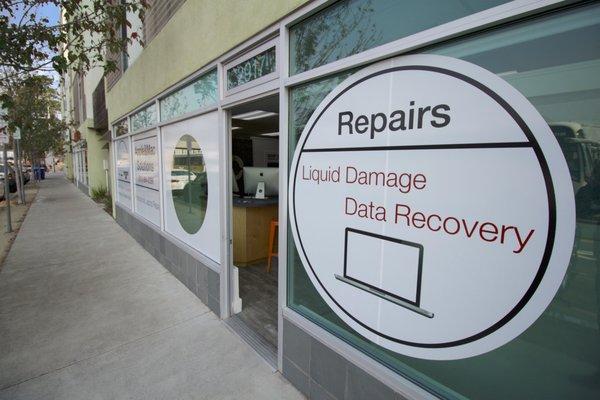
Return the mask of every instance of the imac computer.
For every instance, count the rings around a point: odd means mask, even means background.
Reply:
[[[244,194],[254,196],[257,194],[257,188],[264,186],[264,196],[278,196],[279,184],[278,168],[266,167],[243,167],[244,189]]]

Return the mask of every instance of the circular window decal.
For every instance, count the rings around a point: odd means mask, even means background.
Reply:
[[[170,185],[174,208],[181,227],[189,234],[194,234],[198,232],[204,221],[208,202],[208,185],[206,169],[201,148],[197,141],[191,135],[183,135],[176,144],[173,157],[173,165],[171,170]]]
[[[530,326],[549,305],[564,276],[572,248],[575,226],[574,196],[568,168],[556,139],[539,113],[520,93],[496,75],[470,63],[446,57],[421,55],[400,57],[375,64],[353,75],[331,92],[316,109],[301,135],[290,169],[290,218],[295,244],[312,283],[335,313],[356,331],[381,346],[409,356],[430,359],[458,359],[485,353],[513,339]]]

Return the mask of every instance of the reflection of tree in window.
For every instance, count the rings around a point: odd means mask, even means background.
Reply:
[[[217,98],[217,78],[216,69],[202,76],[194,82],[182,88],[170,95],[160,101],[161,115],[161,120],[165,121],[196,110],[216,104]]]
[[[291,51],[293,59],[292,66],[292,73],[302,72],[327,63],[364,50],[381,41],[381,34],[377,29],[372,19],[374,11],[372,0],[348,1],[339,3],[312,17],[309,23],[295,25],[291,31],[292,38],[291,43],[293,47]]]
[[[134,131],[148,127],[153,125],[156,123],[156,119],[155,106],[151,105],[145,109],[140,111],[132,116],[131,119],[132,128]]]
[[[182,228],[189,234],[194,234],[199,230],[204,220],[206,211],[208,196],[208,186],[206,170],[202,152],[199,144],[191,135],[185,135],[180,138],[175,147],[173,166],[171,173],[171,190],[175,211]]]

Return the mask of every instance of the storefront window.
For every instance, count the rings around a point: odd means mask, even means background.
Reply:
[[[275,72],[276,68],[276,50],[274,46],[257,55],[227,70],[227,89],[229,90],[242,85],[259,78]]]
[[[292,75],[356,54],[369,49],[442,24],[507,2],[506,0],[463,0],[427,1],[411,0],[407,1],[385,0],[343,0],[336,3],[317,14],[290,28],[290,71]]]
[[[135,212],[154,224],[160,227],[160,192],[158,154],[158,136],[149,136],[151,137],[137,138],[133,140],[134,169],[135,197]]]
[[[151,105],[139,111],[135,114],[130,117],[131,125],[131,129],[133,132],[141,130],[152,126],[157,123],[156,105],[151,103]]]
[[[212,106],[217,103],[217,71],[213,70],[202,76],[190,84],[180,89],[174,93],[166,97],[160,101],[161,121],[167,121],[177,117],[203,108]]]
[[[206,169],[201,148],[197,141],[191,135],[183,135],[177,143],[174,150],[173,165],[171,172],[171,192],[177,217],[183,229],[189,234],[194,234],[200,229],[205,218],[208,196],[208,186]]]
[[[562,150],[570,170],[577,209],[577,223],[575,243],[568,271],[553,301],[543,314],[529,329],[509,343],[483,355],[452,361],[433,361],[411,358],[391,352],[360,336],[337,317],[316,291],[305,271],[297,254],[291,232],[288,236],[288,306],[418,384],[438,395],[447,398],[503,399],[516,397],[554,399],[596,399],[600,392],[600,328],[600,177],[600,67],[600,43],[594,39],[600,37],[600,6],[596,4],[579,7],[533,19],[424,50],[424,52],[463,59],[495,73],[516,88],[534,105],[553,131]],[[347,76],[348,72],[293,88],[290,100],[290,152],[293,153],[298,138],[311,114],[325,96]],[[297,63],[297,72],[340,58],[319,46],[302,64]],[[378,21],[377,30],[393,30],[391,26]],[[340,25],[328,22],[329,30],[341,30]],[[338,32],[324,35],[344,36]],[[346,3],[369,3],[362,1],[351,1]],[[368,9],[362,13],[373,15]],[[324,14],[333,12],[328,8]]]

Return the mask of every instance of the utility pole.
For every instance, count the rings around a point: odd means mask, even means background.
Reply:
[[[3,153],[4,175],[4,194],[5,198],[7,219],[6,228],[6,232],[8,233],[12,232],[12,225],[10,207],[10,183],[7,154],[7,145],[9,136],[7,132],[0,134],[0,141],[3,146]]]

